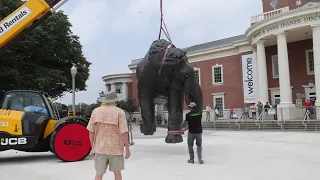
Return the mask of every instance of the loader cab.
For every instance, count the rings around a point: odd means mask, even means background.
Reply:
[[[13,90],[15,91],[10,91],[6,93],[3,97],[1,104],[1,109],[5,109],[19,111],[29,112],[33,112],[48,116],[51,120],[53,117],[53,112],[51,106],[49,102],[45,96],[39,92],[35,91],[17,90]]]

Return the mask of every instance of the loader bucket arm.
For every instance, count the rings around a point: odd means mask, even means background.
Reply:
[[[0,55],[7,49],[12,45],[20,40],[25,34],[33,29],[42,21],[46,19],[52,15],[51,9],[62,0],[29,0],[23,4],[17,9],[9,15],[4,19],[0,21]]]

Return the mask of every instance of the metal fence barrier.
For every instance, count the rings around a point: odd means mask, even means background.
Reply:
[[[130,145],[134,145],[135,143],[133,141],[132,128],[132,124],[128,123],[129,134],[128,137],[128,141]]]
[[[249,111],[248,113],[243,111],[236,119],[226,119],[214,120],[211,127],[217,130],[221,129],[234,130],[279,130],[288,131],[292,130],[299,131],[318,131],[320,128],[320,107],[309,107],[311,108],[293,106],[295,107],[281,108],[269,108],[263,109],[259,111]],[[204,125],[209,123],[208,122],[204,122]]]
[[[303,106],[293,106],[295,107],[281,108],[268,108],[259,110],[257,109],[251,109],[248,111],[243,111],[238,108],[234,111],[237,115],[233,117],[229,110],[225,110],[219,114],[218,118],[213,109],[209,114],[210,117],[207,117],[207,112],[203,110],[202,121],[203,127],[218,130],[270,130],[293,131],[320,131],[320,107],[314,107],[307,108]],[[168,123],[157,123],[157,127],[167,127]],[[186,125],[184,121],[182,126]]]

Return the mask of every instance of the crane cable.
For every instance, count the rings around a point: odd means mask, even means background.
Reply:
[[[158,39],[159,41],[161,38],[162,32],[164,33],[171,44],[172,44],[172,41],[167,28],[163,17],[163,0],[160,0],[160,27]]]
[[[176,47],[173,44],[167,28],[163,17],[163,0],[160,0],[160,27],[159,31],[158,40],[162,39],[161,38],[162,32],[164,33],[170,43],[167,47],[165,51],[163,56],[161,65],[158,71],[158,75],[162,74],[161,73],[161,69],[162,71],[163,64],[166,59],[167,55],[168,52],[171,47]]]
[[[168,52],[171,47],[176,47],[173,44],[170,36],[166,25],[163,16],[163,0],[160,0],[160,27],[159,31],[158,40],[162,39],[161,38],[162,32],[164,33],[170,43],[166,49],[163,56],[161,65],[159,69],[158,74],[159,76],[161,73],[161,69],[162,71],[163,64],[166,59],[167,55]],[[183,135],[185,130],[170,130],[169,129],[168,134],[177,135]]]

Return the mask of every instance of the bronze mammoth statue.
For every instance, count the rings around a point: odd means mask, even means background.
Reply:
[[[184,50],[171,46],[170,42],[162,39],[161,40],[157,40],[152,43],[148,52],[144,58],[137,64],[136,75],[138,82],[138,98],[141,109],[142,123],[139,130],[145,135],[153,135],[156,130],[155,109],[155,99],[161,97],[166,97],[167,101],[165,105],[168,110],[168,131],[172,131],[181,130],[181,127],[183,119],[184,99],[186,103],[195,102],[197,105],[198,111],[202,112],[202,93],[201,88],[195,76],[194,68],[188,61],[188,59]],[[168,134],[165,140],[168,143],[178,143],[183,142],[182,134]]]

